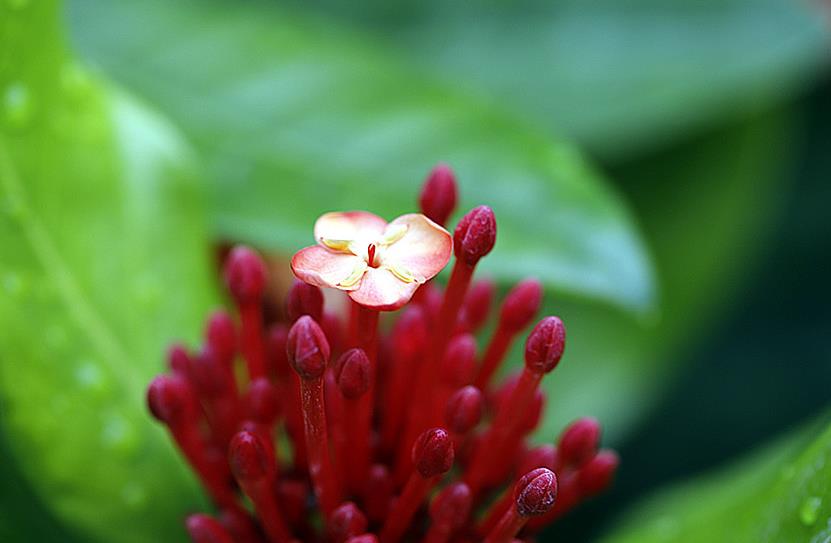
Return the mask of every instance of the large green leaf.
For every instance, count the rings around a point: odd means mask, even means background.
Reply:
[[[815,425],[769,447],[764,451],[718,473],[662,491],[629,513],[619,527],[604,539],[604,543],[759,543],[825,542],[831,537],[831,501],[827,492],[831,482],[831,425],[811,443],[819,430]]]
[[[170,126],[78,64],[66,50],[56,1],[0,3],[0,230],[0,331],[0,381],[1,421],[12,454],[35,491],[63,520],[93,540],[146,542],[166,539],[182,533],[181,515],[195,504],[195,486],[161,428],[146,413],[142,394],[151,375],[161,369],[164,345],[176,336],[193,336],[212,293],[205,224],[190,155]],[[10,518],[26,542],[38,538],[38,519]],[[4,499],[18,499],[26,494],[2,493]]]
[[[787,112],[775,111],[718,130],[654,156],[618,168],[614,173],[625,185],[651,247],[658,272],[662,311],[650,320],[635,322],[610,308],[550,295],[545,311],[562,315],[569,331],[569,343],[564,361],[546,381],[552,396],[540,438],[550,440],[566,422],[584,414],[596,415],[603,421],[610,444],[618,441],[667,389],[666,385],[687,357],[681,352],[720,323],[725,309],[769,237],[770,219],[783,201],[784,171],[790,156],[790,138],[794,131]],[[514,361],[521,361],[521,353],[515,352]]]
[[[218,234],[290,252],[311,241],[311,224],[321,212],[332,209],[364,208],[389,216],[411,208],[422,177],[437,160],[449,161],[459,172],[465,206],[484,202],[493,205],[500,225],[497,249],[486,265],[497,278],[510,280],[533,274],[560,291],[611,301],[630,308],[644,309],[653,302],[651,271],[645,251],[624,205],[575,149],[501,113],[486,101],[438,84],[402,66],[356,36],[267,4],[199,1],[164,2],[160,0],[102,3],[79,0],[72,3],[76,36],[85,53],[131,87],[141,91],[181,124],[205,153],[215,186],[214,212]]]
[[[492,93],[497,99],[533,119],[574,138],[595,153],[617,158],[683,138],[689,131],[760,110],[799,91],[828,60],[831,37],[820,4],[788,0],[634,1],[605,0],[590,2],[579,0],[500,2],[485,1],[461,2],[424,1],[391,4],[371,0],[357,3],[315,2],[323,12],[375,30],[394,46],[435,71]]]

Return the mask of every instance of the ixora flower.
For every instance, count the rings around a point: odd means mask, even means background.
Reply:
[[[562,320],[552,315],[540,319],[525,339],[524,367],[501,382],[494,381],[513,342],[533,323],[542,301],[541,283],[530,278],[517,284],[503,299],[489,337],[480,333],[492,312],[495,286],[487,280],[472,281],[478,261],[492,250],[497,235],[493,210],[483,205],[463,215],[451,236],[442,226],[455,209],[457,189],[452,170],[440,165],[429,175],[419,199],[422,214],[407,214],[389,223],[368,212],[326,213],[315,224],[317,245],[300,250],[291,261],[297,280],[287,295],[283,318],[266,319],[266,268],[257,253],[246,247],[233,248],[225,264],[225,279],[240,318],[218,310],[207,319],[203,344],[193,349],[174,344],[168,352],[169,372],[154,378],[146,394],[151,415],[163,423],[215,505],[214,515],[192,514],[184,523],[195,543],[322,541],[361,543],[480,541],[491,543],[532,539],[540,530],[610,484],[619,460],[613,451],[600,449],[600,425],[593,418],[582,418],[569,425],[556,440],[533,446],[529,437],[540,421],[546,396],[538,385],[560,362],[566,345]],[[325,305],[320,286],[337,289],[350,299],[352,310],[341,316]],[[444,288],[431,280],[447,263],[455,255],[450,277]],[[379,331],[380,312],[402,308],[389,324]]]
[[[410,214],[402,216],[388,223],[376,215],[363,211],[326,213],[315,222],[314,233],[318,245],[305,248],[292,257],[291,267],[297,277],[309,284],[321,287],[329,287],[347,291],[353,301],[364,306],[382,310],[398,309],[408,302],[418,287],[436,275],[448,263],[452,250],[452,238],[446,230],[422,214]]]

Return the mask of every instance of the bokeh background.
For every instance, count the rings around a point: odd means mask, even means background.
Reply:
[[[433,163],[446,160],[458,171],[465,207],[485,202],[496,209],[501,236],[487,272],[505,287],[525,275],[538,275],[547,286],[546,311],[562,314],[571,334],[567,360],[550,378],[548,418],[537,439],[550,442],[565,422],[581,414],[596,414],[606,426],[605,443],[618,449],[624,461],[614,489],[557,524],[541,541],[827,541],[831,511],[831,440],[825,431],[831,366],[831,70],[831,8],[818,2],[784,0],[618,1],[337,2],[6,0],[0,7],[0,188],[4,213],[0,228],[0,344],[0,477],[0,541],[172,541],[183,536],[176,519],[200,500],[160,431],[141,410],[142,388],[160,366],[164,342],[197,334],[199,314],[222,299],[208,262],[212,245],[241,240],[282,256],[309,242],[311,221],[324,210],[363,207],[391,217],[413,207],[420,182]],[[92,321],[110,325],[124,357],[98,343],[76,339]],[[63,296],[66,277],[77,280],[76,298]]]

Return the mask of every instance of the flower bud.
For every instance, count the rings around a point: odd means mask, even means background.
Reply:
[[[489,315],[496,287],[495,283],[491,280],[486,279],[477,281],[471,286],[466,295],[464,303],[461,310],[459,320],[463,330],[471,332],[475,332],[483,326]]]
[[[547,373],[553,370],[561,359],[565,345],[565,329],[561,320],[553,315],[541,320],[535,327],[527,338],[525,349],[525,360],[526,368],[535,373]]]
[[[287,294],[286,305],[287,315],[291,323],[294,322],[302,316],[307,315],[311,316],[316,322],[322,322],[324,301],[322,292],[319,287],[300,281],[295,281]]]
[[[204,514],[195,514],[189,516],[186,521],[186,528],[191,540],[195,543],[233,543],[233,538],[218,521]]]
[[[316,379],[322,377],[327,365],[330,354],[329,344],[323,332],[317,323],[307,315],[299,318],[290,329],[287,341],[287,354],[289,362],[302,379]]]
[[[419,202],[422,213],[438,224],[444,225],[456,207],[457,199],[457,187],[454,172],[447,164],[438,164],[430,173],[424,184],[419,198]]]
[[[426,346],[429,335],[427,323],[427,317],[423,308],[416,305],[411,305],[404,310],[393,328],[392,338],[394,351],[400,360],[410,361],[423,352]]]
[[[178,376],[160,375],[153,379],[147,390],[147,401],[149,409],[156,419],[171,426],[177,426],[194,420],[198,414],[196,399],[190,386],[186,380]]]
[[[467,213],[459,222],[454,233],[454,251],[456,258],[471,266],[475,265],[480,259],[491,251],[495,243],[496,235],[496,223],[492,209],[487,206],[479,206]]]
[[[269,368],[269,372],[282,380],[288,375],[289,367],[287,356],[288,328],[283,324],[275,324],[269,328],[268,332],[265,338],[266,358]]]
[[[589,461],[595,454],[598,448],[601,431],[600,423],[595,419],[588,416],[575,421],[564,430],[559,441],[559,450],[563,464],[568,466],[579,467]]]
[[[554,506],[557,494],[557,479],[554,472],[546,468],[538,468],[524,475],[515,485],[514,492],[517,513],[524,517],[541,515],[547,512]]]
[[[236,246],[231,251],[225,265],[225,279],[230,292],[236,301],[241,304],[259,301],[262,296],[266,283],[266,268],[261,258],[250,248],[243,246]]]
[[[354,400],[366,393],[369,388],[370,382],[370,362],[364,350],[357,348],[353,348],[343,353],[336,363],[334,370],[335,377],[338,387],[344,396],[349,399]]]
[[[275,386],[266,378],[258,378],[251,382],[245,397],[246,411],[248,417],[258,423],[265,424],[270,424],[274,422],[279,414],[280,406],[280,400],[278,392]]]
[[[242,431],[233,436],[229,445],[228,459],[234,477],[242,484],[249,483],[257,483],[263,481],[271,474],[274,467],[274,460],[270,453],[270,449],[263,440],[254,433],[249,431]]]
[[[454,451],[452,439],[444,429],[438,428],[433,428],[422,433],[415,442],[412,449],[412,460],[419,474],[426,479],[448,472],[452,466],[454,458]]]
[[[578,484],[583,494],[589,496],[597,494],[603,491],[610,485],[619,464],[619,457],[614,451],[608,450],[602,450],[578,471]]]
[[[172,372],[182,375],[187,375],[190,367],[190,356],[186,348],[182,345],[177,343],[170,346],[167,353],[168,366]]]
[[[535,279],[527,279],[518,283],[507,295],[503,303],[500,314],[500,321],[503,326],[512,331],[517,332],[529,325],[540,308],[543,292],[541,283]]]
[[[557,461],[557,448],[552,444],[543,444],[527,451],[523,456],[518,466],[518,473],[526,473],[535,469],[543,467],[554,471]]]
[[[480,422],[483,411],[483,396],[480,390],[473,386],[467,386],[456,391],[448,400],[445,412],[445,421],[450,430],[458,434],[464,434],[471,430]]]
[[[366,516],[360,510],[354,502],[345,502],[334,510],[331,514],[327,527],[329,534],[330,541],[337,543],[341,543],[351,538],[362,534],[366,531],[368,524]]]
[[[441,525],[452,531],[454,531],[462,526],[466,523],[471,511],[473,498],[472,493],[468,485],[462,482],[457,482],[447,486],[435,497],[430,506],[430,518],[434,524]]]
[[[204,333],[206,342],[213,352],[223,361],[231,361],[236,353],[237,345],[236,333],[233,321],[229,315],[224,311],[219,310],[212,313],[209,318]]]
[[[363,534],[353,537],[349,538],[346,543],[378,543],[378,539],[376,535],[372,534]]]
[[[462,387],[471,383],[473,379],[476,368],[476,351],[477,347],[475,338],[470,334],[460,334],[453,338],[449,344],[445,353],[441,369],[441,378],[444,383],[454,388]]]

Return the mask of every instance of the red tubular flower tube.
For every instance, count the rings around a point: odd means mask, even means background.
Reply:
[[[337,480],[329,454],[329,447],[323,390],[323,375],[330,355],[328,343],[321,329],[310,316],[303,316],[295,322],[289,333],[287,347],[289,362],[300,377],[301,390],[300,394],[304,420],[304,428],[306,447],[309,458],[309,469],[316,496],[322,510],[327,517],[340,502],[340,494]]]
[[[422,543],[446,543],[461,527],[465,525],[472,509],[472,495],[468,486],[460,481],[446,486],[434,499],[430,507],[430,513],[431,525]]]
[[[488,432],[476,451],[465,475],[465,481],[476,495],[488,481],[488,475],[495,463],[500,460],[516,437],[517,429],[521,428],[522,418],[516,415],[524,413],[533,400],[537,387],[543,376],[553,370],[561,359],[565,344],[565,330],[560,319],[556,317],[547,317],[538,323],[527,339],[525,353],[525,366],[519,380],[508,398],[500,408]]]
[[[484,390],[488,387],[493,376],[499,368],[516,335],[523,329],[530,324],[540,307],[542,300],[542,285],[535,279],[526,279],[515,286],[508,294],[503,302],[497,327],[486,350],[478,373],[474,382],[477,387]]]
[[[229,255],[225,268],[225,277],[229,290],[238,306],[242,323],[242,349],[247,365],[250,379],[254,379],[265,376],[265,356],[262,338],[263,334],[262,309],[261,304],[266,282],[266,276],[265,265],[257,254],[246,247],[238,246],[233,249]]]
[[[345,473],[349,489],[356,494],[363,493],[370,465],[371,412],[363,408],[361,401],[370,389],[370,362],[363,349],[355,348],[344,352],[336,363],[334,369],[335,378],[339,389],[344,398],[343,407],[344,432],[346,437],[346,448],[344,452],[344,463],[350,467]]]
[[[241,431],[235,435],[230,444],[228,455],[232,473],[245,494],[250,498],[256,510],[263,527],[270,541],[279,543],[291,541],[290,533],[275,498],[273,486],[276,474],[272,447],[255,434],[247,431]]]
[[[396,501],[384,524],[379,537],[381,543],[393,543],[398,541],[404,533],[413,516],[429,491],[438,481],[439,477],[451,469],[454,458],[454,451],[452,441],[448,433],[440,428],[435,428],[426,431],[419,436],[412,448],[412,461],[415,467],[406,484],[402,493]]]
[[[485,279],[474,282],[467,292],[463,305],[460,311],[459,320],[457,324],[457,330],[462,333],[475,333],[484,325],[487,320],[490,313],[491,306],[496,288],[495,283],[491,280]]]
[[[547,513],[554,506],[557,495],[557,478],[553,472],[545,468],[539,468],[523,476],[515,485],[513,497],[515,506],[508,509],[494,528],[484,539],[485,543],[509,543],[519,532],[532,516],[538,516]]]
[[[323,304],[324,306],[323,294],[320,288],[300,281],[295,281],[289,290],[286,299],[286,313],[290,321],[294,322],[302,316],[307,315],[320,324],[323,320]]]
[[[382,464],[376,464],[371,467],[367,481],[366,490],[364,501],[364,508],[370,520],[374,523],[379,523],[385,519],[388,513],[393,498],[395,485],[391,475],[387,467]]]

